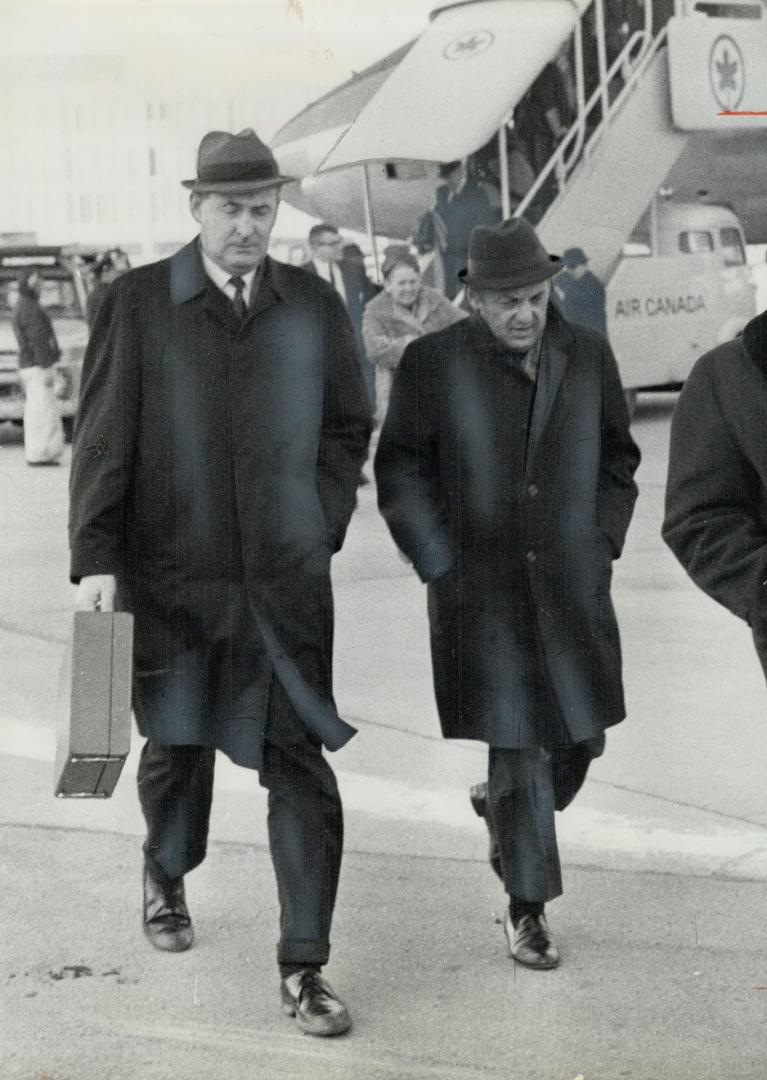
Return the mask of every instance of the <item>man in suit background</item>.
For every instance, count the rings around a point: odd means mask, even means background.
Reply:
[[[338,231],[333,225],[322,223],[311,227],[308,238],[310,253],[310,261],[306,268],[312,270],[334,288],[345,305],[354,329],[361,371],[370,402],[371,410],[375,411],[375,365],[368,361],[362,334],[362,323],[365,306],[369,300],[380,292],[380,288],[370,281],[364,269],[364,263],[346,250],[352,245],[345,245]]]
[[[558,276],[554,284],[554,299],[559,309],[567,321],[588,327],[607,337],[606,301],[606,292],[603,284],[590,269],[588,258],[581,247],[570,247],[563,252],[563,260],[566,268]]]

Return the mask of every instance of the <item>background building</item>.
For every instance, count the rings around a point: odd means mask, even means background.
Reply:
[[[236,131],[252,125],[265,139],[303,106],[413,32],[422,28],[428,3],[392,2],[386,8],[312,0],[197,0],[31,0],[0,6],[0,234],[34,234],[40,243],[120,244],[137,264],[173,252],[195,233],[188,209],[188,194],[179,181],[195,174],[195,150],[204,131],[217,128]],[[283,204],[274,234],[279,256],[286,257],[292,242],[304,239],[312,220]]]

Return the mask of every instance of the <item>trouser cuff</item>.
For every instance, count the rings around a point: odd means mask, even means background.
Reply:
[[[312,939],[286,939],[279,942],[277,948],[277,960],[279,965],[322,966],[328,962],[330,947],[329,943]]]

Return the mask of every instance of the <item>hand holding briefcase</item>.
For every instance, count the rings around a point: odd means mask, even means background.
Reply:
[[[109,797],[113,792],[129,751],[131,714],[133,615],[123,612],[80,611],[75,613],[71,652],[65,655],[62,670],[55,770],[55,793],[57,797]]]

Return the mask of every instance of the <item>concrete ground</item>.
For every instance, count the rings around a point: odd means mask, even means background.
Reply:
[[[389,1080],[503,1078],[518,1080],[764,1080],[767,997],[767,935],[764,924],[767,842],[765,686],[746,628],[693,588],[659,539],[671,396],[643,399],[633,428],[645,455],[639,474],[641,497],[613,590],[622,630],[629,719],[613,731],[576,804],[558,819],[566,894],[550,906],[550,922],[564,957],[556,972],[529,972],[509,961],[500,925],[503,896],[485,861],[486,837],[467,800],[467,787],[484,773],[483,747],[440,740],[432,697],[423,589],[394,552],[367,487],[335,572],[337,611],[337,694],[342,712],[361,732],[333,761],[346,806],[347,842],[328,976],[353,1013],[354,1031],[337,1040],[311,1039],[279,1013],[274,955],[278,911],[265,831],[265,799],[256,776],[219,759],[209,856],[187,881],[197,945],[182,956],[156,953],[144,940],[139,919],[141,822],[134,782],[138,737],[112,800],[56,801],[51,794],[58,671],[71,616],[72,590],[66,581],[66,469],[27,470],[17,432],[0,427],[0,707],[4,734],[0,768],[0,1080],[280,1080]]]

